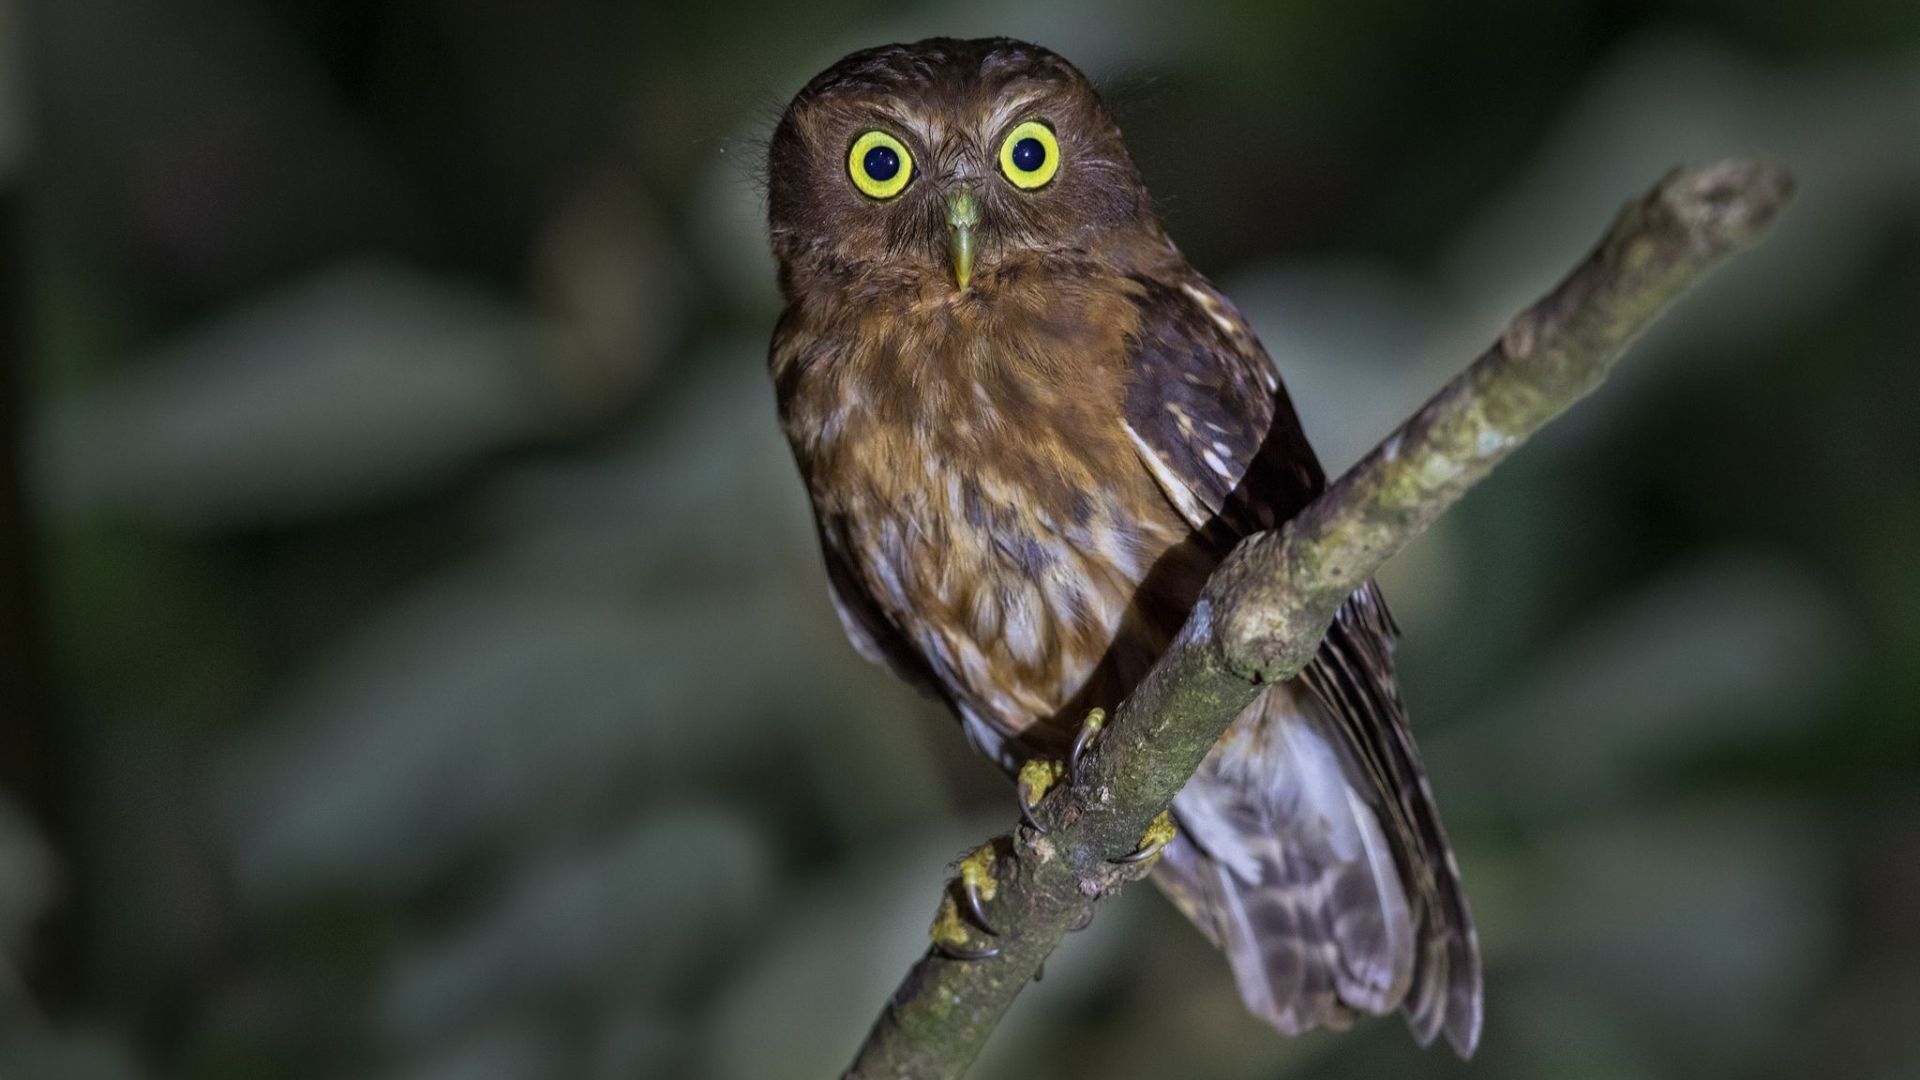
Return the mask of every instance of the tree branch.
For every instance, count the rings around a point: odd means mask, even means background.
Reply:
[[[1669,173],[1650,193],[1626,206],[1593,253],[1552,292],[1514,319],[1497,342],[1285,527],[1244,540],[1214,573],[1181,633],[1113,717],[1077,783],[1058,789],[1036,812],[1046,834],[1027,829],[994,839],[962,865],[979,880],[997,936],[989,937],[960,920],[951,887],[934,926],[936,946],[913,967],[876,1022],[847,1075],[857,1079],[962,1077],[1011,1003],[1068,930],[1084,922],[1095,899],[1142,872],[1109,861],[1130,852],[1262,685],[1292,677],[1310,659],[1343,600],[1534,432],[1598,385],[1631,342],[1670,303],[1728,255],[1757,242],[1791,192],[1791,179],[1777,165],[1737,159]],[[964,948],[1000,947],[989,959],[956,960],[937,947],[942,942]]]

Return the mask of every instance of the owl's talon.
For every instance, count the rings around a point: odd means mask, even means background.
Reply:
[[[1021,821],[1038,835],[1046,835],[1049,829],[1034,818],[1032,811],[1059,781],[1064,773],[1064,766],[1057,760],[1036,758],[1028,761],[1022,765],[1017,778],[1017,787]]]
[[[1121,865],[1137,864],[1154,858],[1176,837],[1177,831],[1168,813],[1163,810],[1150,825],[1137,849],[1128,854],[1109,861],[1114,864]]]
[[[970,922],[977,928],[990,936],[998,936],[998,932],[987,919],[984,911],[981,886],[976,882],[970,881],[964,873],[959,883],[959,894],[966,914]]]
[[[1019,805],[1019,811],[1021,822],[1038,835],[1046,835],[1049,830],[1032,815],[1033,807],[1026,799],[1022,798]]]
[[[1101,708],[1093,708],[1088,714],[1076,735],[1068,757],[1068,776],[1070,781],[1076,785],[1080,782],[1081,768],[1085,757],[1103,730],[1107,717],[1106,711]]]
[[[997,891],[997,883],[991,874],[996,852],[990,844],[978,849],[961,861],[955,888],[944,896],[930,932],[936,951],[949,958],[962,961],[987,959],[1000,954],[999,945],[972,946],[978,935],[999,936],[985,917],[984,901],[992,899]]]
[[[960,862],[956,883],[956,894],[967,918],[975,928],[991,936],[999,936],[985,914],[984,902],[993,899],[997,891],[997,882],[992,875],[995,853],[991,843],[977,849]],[[955,934],[953,925],[937,926],[935,937],[947,945],[957,945],[964,934],[964,927],[960,927],[961,933]]]

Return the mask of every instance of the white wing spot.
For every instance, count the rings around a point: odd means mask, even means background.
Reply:
[[[1195,529],[1204,528],[1211,515],[1203,507],[1193,492],[1171,470],[1154,450],[1129,423],[1123,422],[1123,426],[1141,458],[1167,497]]]
[[[1227,316],[1218,303],[1212,296],[1190,284],[1182,284],[1183,291],[1198,304],[1208,316],[1212,322],[1231,337],[1238,337],[1242,332],[1240,325],[1235,321]]]

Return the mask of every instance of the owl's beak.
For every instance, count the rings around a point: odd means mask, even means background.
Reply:
[[[962,292],[967,289],[972,273],[974,254],[974,230],[979,220],[977,203],[971,191],[959,187],[946,195],[949,250],[958,287]]]

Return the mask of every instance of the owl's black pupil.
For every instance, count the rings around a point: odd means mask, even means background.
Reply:
[[[886,146],[876,146],[868,150],[863,160],[863,167],[870,178],[879,182],[889,181],[898,174],[900,167],[900,160],[896,151]]]
[[[1038,171],[1046,162],[1046,148],[1037,138],[1027,137],[1017,142],[1012,150],[1011,159],[1016,168],[1024,172]]]

